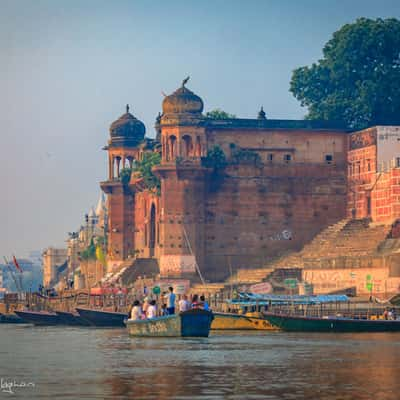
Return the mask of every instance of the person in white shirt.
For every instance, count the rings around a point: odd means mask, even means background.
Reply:
[[[182,299],[178,302],[179,312],[183,312],[188,311],[191,307],[191,305],[189,301],[188,300],[186,295],[183,295]]]
[[[140,304],[141,303],[137,300],[135,300],[131,311],[130,318],[132,320],[140,320],[142,316],[142,310]]]
[[[149,305],[147,309],[147,311],[146,315],[148,319],[154,318],[157,317],[156,301],[155,300],[151,300]]]

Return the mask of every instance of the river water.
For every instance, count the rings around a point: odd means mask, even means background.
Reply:
[[[400,334],[306,334],[274,332],[237,332],[213,333],[209,338],[193,339],[167,338],[130,338],[124,329],[67,328],[59,327],[34,327],[27,325],[0,325],[0,375],[2,387],[0,398],[56,399],[257,399],[392,400],[400,400]]]

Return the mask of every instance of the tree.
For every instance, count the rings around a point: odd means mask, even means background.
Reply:
[[[143,155],[142,160],[136,161],[134,171],[139,173],[140,177],[144,179],[143,180],[145,184],[148,189],[156,189],[158,193],[161,186],[159,178],[152,172],[152,168],[157,165],[161,164],[161,154],[154,152],[144,152]]]
[[[226,165],[227,164],[225,155],[222,149],[217,145],[212,148],[213,149],[208,150],[207,156],[202,158],[202,163],[205,167],[212,168],[216,171],[222,170]]]
[[[396,19],[373,19],[361,18],[351,24],[347,24],[340,28],[326,44],[323,49],[323,58],[310,66],[301,67],[294,70],[290,85],[290,90],[303,106],[307,106],[309,111],[305,118],[312,119],[334,120],[342,122],[355,129],[359,129],[380,124],[400,124],[400,21]]]
[[[205,114],[206,118],[219,120],[224,119],[235,119],[236,117],[236,115],[232,114],[230,114],[218,108],[215,109],[210,111]]]

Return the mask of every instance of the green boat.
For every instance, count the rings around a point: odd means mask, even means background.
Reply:
[[[194,309],[182,313],[154,318],[141,320],[127,320],[126,325],[131,336],[150,337],[208,337],[213,316],[212,312],[199,309]]]
[[[334,317],[313,317],[295,316],[280,314],[265,313],[265,318],[274,326],[284,331],[307,332],[400,332],[400,320],[375,320]]]

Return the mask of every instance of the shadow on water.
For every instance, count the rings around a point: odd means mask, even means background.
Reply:
[[[100,399],[301,399],[398,400],[400,391],[400,366],[400,334],[293,334],[274,332],[215,332],[209,338],[193,339],[169,338],[130,338],[124,329],[44,328],[22,326],[0,327],[0,376],[36,382],[35,388],[19,393],[27,398]]]

